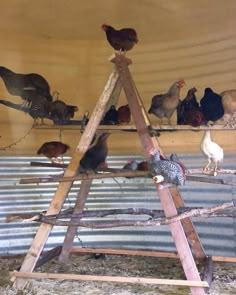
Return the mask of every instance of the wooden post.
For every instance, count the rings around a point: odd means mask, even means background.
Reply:
[[[132,61],[121,55],[116,55],[116,57],[112,59],[112,62],[116,64],[117,70],[121,79],[123,87],[137,130],[145,155],[146,159],[149,160],[150,156],[150,150],[154,147],[160,149],[157,139],[153,141],[148,132],[148,127],[146,123],[141,109],[139,104],[139,100],[136,93],[128,66]],[[170,225],[170,229],[186,276],[187,280],[201,281],[197,268],[182,225],[180,221]],[[160,190],[158,185],[155,185],[162,204],[164,210],[167,217],[172,216],[177,214],[177,210],[170,191],[169,189],[162,189]],[[204,289],[199,287],[191,287],[191,291],[193,295],[204,295],[205,293]]]
[[[88,148],[100,122],[104,113],[105,108],[107,104],[119,78],[119,76],[116,70],[113,70],[97,103],[78,145],[76,150],[73,155],[70,163],[65,171],[64,176],[67,177],[75,176],[77,172],[79,166],[80,160],[84,153]],[[40,254],[43,249],[45,244],[52,229],[52,225],[46,224],[41,224],[38,230],[30,248],[25,258],[21,267],[20,272],[24,273],[28,273],[32,272],[39,258]],[[73,183],[74,182],[60,182],[56,192],[47,211],[47,215],[54,214],[58,214],[60,211]],[[18,289],[23,289],[27,283],[27,278],[17,278],[14,283],[14,287]]]
[[[62,249],[61,253],[59,257],[59,261],[62,263],[66,262],[68,260],[70,253],[70,251],[73,245],[74,238],[76,234],[78,226],[68,226],[67,230]],[[91,179],[87,179],[89,180],[83,180],[81,184],[80,189],[73,212],[74,214],[78,214],[83,212],[83,211],[88,194],[93,180]]]

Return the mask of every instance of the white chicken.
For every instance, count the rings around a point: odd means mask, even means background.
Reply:
[[[211,162],[213,162],[215,166],[214,167],[214,175],[216,175],[216,172],[218,168],[218,163],[222,161],[223,161],[224,153],[222,148],[216,143],[211,140],[210,131],[211,130],[206,130],[201,143],[201,150],[204,155],[208,158],[208,163],[203,169],[204,171],[208,171],[210,166]]]

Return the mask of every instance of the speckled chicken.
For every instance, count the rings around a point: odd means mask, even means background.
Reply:
[[[128,103],[127,105],[121,106],[118,108],[118,123],[121,124],[129,124],[131,120],[131,114],[130,109]]]
[[[205,88],[204,96],[203,97],[200,101],[201,108],[204,118],[207,122],[210,121],[214,122],[218,120],[223,117],[224,113],[224,111],[222,103],[222,99],[220,95],[216,93],[210,88]]]
[[[204,123],[203,113],[202,115],[201,109],[194,93],[198,90],[194,87],[194,88],[189,89],[187,94],[185,98],[180,102],[177,108],[177,124],[180,125],[190,125],[194,127],[200,126],[200,125]]]
[[[179,163],[175,161],[173,161],[166,159],[161,160],[159,151],[153,148],[150,152],[151,156],[149,162],[149,168],[151,173],[154,177],[154,181],[157,183],[162,182],[168,184],[163,187],[169,186],[169,184],[173,184],[177,186],[182,185],[180,186],[184,185],[186,177],[185,172]]]
[[[218,168],[218,163],[223,161],[224,155],[223,149],[216,143],[211,140],[210,130],[206,130],[204,134],[203,138],[201,142],[201,149],[202,153],[206,156],[208,160],[208,164],[202,169],[208,172],[210,164],[213,162],[214,164],[214,172],[216,172]]]
[[[46,142],[41,146],[37,152],[38,155],[42,154],[46,157],[50,159],[54,163],[60,163],[61,161],[61,159],[59,159],[59,156],[61,156],[65,154],[68,151],[69,147],[68,145],[58,141],[53,141],[49,142]]]
[[[236,89],[231,89],[233,90],[228,90],[221,93],[220,94],[221,98],[222,96],[222,103],[224,111],[224,116],[223,118],[226,124],[226,125],[230,125],[231,127],[235,127],[236,125]]]
[[[16,73],[5,67],[1,66],[0,69],[0,76],[2,79],[9,93],[14,96],[20,96],[21,98],[29,103],[36,100],[38,95],[45,97],[49,102],[52,102],[52,97],[50,93],[50,87],[47,81],[40,75],[35,73],[31,73],[27,74]]]
[[[168,123],[171,124],[170,120],[174,112],[177,108],[179,103],[180,90],[183,86],[185,84],[184,80],[178,80],[172,85],[167,93],[163,94],[159,94],[152,97],[152,100],[151,105],[148,112],[149,114],[153,114],[159,118],[161,119],[161,124],[164,117],[168,118]]]
[[[96,170],[100,165],[104,165],[108,152],[107,139],[111,133],[107,132],[103,132],[98,138],[95,144],[88,149],[80,161],[80,166],[79,170],[80,172],[84,172],[88,170]]]
[[[105,31],[107,40],[112,47],[116,50],[121,51],[127,51],[131,50],[138,41],[137,34],[135,30],[131,28],[125,28],[118,30],[115,29],[111,26],[104,24],[103,23],[102,28]]]

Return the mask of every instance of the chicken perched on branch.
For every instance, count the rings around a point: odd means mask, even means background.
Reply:
[[[233,127],[236,125],[236,89],[232,89],[234,90],[228,90],[221,93],[220,94],[221,98],[222,96],[222,103],[224,111],[224,118],[223,118],[227,126],[228,125],[229,125]]]
[[[223,117],[224,113],[223,105],[222,104],[222,100],[221,96],[214,92],[213,91],[211,88],[205,88],[204,96],[203,97],[200,101],[202,112],[204,117],[207,122],[210,121],[214,122],[218,120]]]
[[[80,172],[84,172],[88,170],[93,170],[95,171],[100,165],[104,165],[108,153],[107,138],[109,137],[110,133],[108,132],[104,132],[98,137],[97,142],[86,151],[84,155],[80,161],[80,166],[79,170]]]
[[[125,28],[118,30],[115,29],[111,26],[104,24],[103,23],[102,28],[105,31],[107,40],[112,47],[116,50],[125,52],[131,50],[138,41],[137,34],[135,30],[131,28]]]
[[[167,187],[171,184],[173,184],[177,186],[182,185],[184,185],[186,177],[186,172],[182,165],[179,164],[179,162],[174,161],[166,159],[162,159],[161,160],[159,151],[153,148],[150,152],[151,156],[148,165],[149,163],[149,167],[151,174],[155,177],[153,177],[155,182],[157,183],[161,183],[162,182],[167,183],[162,187]]]
[[[180,125],[190,125],[194,127],[200,126],[204,121],[202,112],[201,111],[199,104],[196,98],[195,93],[197,90],[194,86],[194,88],[189,89],[187,94],[185,98],[180,102],[177,108],[177,124]]]
[[[183,80],[177,80],[171,87],[168,92],[164,94],[160,94],[153,96],[150,108],[148,112],[149,114],[153,114],[159,118],[161,119],[161,123],[162,125],[162,120],[165,116],[168,120],[168,123],[171,124],[170,120],[179,103],[180,89],[185,85],[185,81]]]
[[[50,113],[54,121],[67,120],[69,120],[74,117],[74,113],[78,111],[78,107],[76,106],[71,105],[67,105],[64,101],[60,100],[55,100],[51,105],[51,111]]]
[[[19,96],[25,101],[29,103],[36,102],[37,100],[37,96],[39,95],[46,98],[50,102],[52,102],[52,97],[50,93],[50,87],[47,81],[40,75],[35,73],[31,73],[27,74],[16,73],[5,67],[1,66],[0,69],[0,75],[9,93],[14,96]]]
[[[37,152],[38,155],[42,154],[50,159],[51,159],[52,163],[61,163],[61,160],[57,157],[64,155],[67,151],[69,148],[69,146],[68,145],[58,141],[53,141],[49,142],[46,142],[41,146]]]
[[[118,111],[118,123],[121,124],[129,124],[131,120],[131,113],[128,103],[127,105],[121,106],[119,107],[117,113]]]
[[[224,155],[223,149],[216,143],[211,140],[210,131],[211,130],[206,130],[203,137],[201,144],[201,149],[202,153],[206,156],[208,160],[208,164],[203,168],[204,171],[208,171],[210,165],[213,161],[214,165],[214,169],[215,175],[218,168],[218,163],[223,161]]]

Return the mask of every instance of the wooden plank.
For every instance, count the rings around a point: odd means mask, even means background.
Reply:
[[[182,131],[187,131],[214,130],[235,130],[235,128],[229,126],[219,125],[207,126],[205,125],[197,127],[193,127],[189,125],[158,125],[154,124],[156,125],[152,125],[153,129],[156,129],[160,131]],[[100,125],[98,126],[98,130],[111,130],[115,131],[130,130],[137,130],[136,126],[131,124],[127,125]],[[80,125],[37,125],[33,127],[35,128],[33,129],[49,129],[74,130],[80,130]]]
[[[89,121],[81,138],[76,150],[72,156],[71,161],[66,170],[64,174],[65,177],[73,177],[77,172],[81,158],[89,146],[96,131],[98,125],[103,115],[105,107],[109,100],[117,81],[119,77],[117,71],[113,70],[109,77],[102,94],[99,99],[97,103]],[[25,258],[21,267],[20,272],[28,273],[33,271],[35,265],[52,229],[52,225],[46,224],[41,224],[38,230],[30,248]],[[74,182],[60,182],[56,192],[47,211],[47,215],[58,214],[60,211],[73,183]],[[14,282],[14,286],[18,289],[23,289],[27,283],[27,279],[19,278]]]
[[[150,150],[154,147],[159,148],[159,144],[157,140],[151,138],[148,132],[148,128],[146,123],[141,109],[139,103],[139,99],[135,90],[131,75],[129,71],[128,66],[131,62],[125,57],[120,55],[116,55],[111,61],[115,63],[120,76],[123,87],[132,115],[145,155],[146,159],[149,160],[150,156]],[[200,281],[201,280],[186,237],[181,223],[180,221],[169,225],[183,268],[187,279],[192,280]],[[170,191],[169,189],[159,189],[159,185],[156,184],[156,188],[163,208],[167,217],[172,216],[177,214],[177,210]],[[201,295],[205,294],[204,288],[191,288],[192,295]]]
[[[69,274],[57,273],[28,273],[18,272],[10,272],[11,276],[20,278],[43,279],[51,279],[72,280],[93,281],[110,282],[114,282],[142,284],[170,285],[187,286],[196,287],[209,287],[207,282],[203,281],[178,280],[164,279],[156,279],[140,277],[130,277],[108,276],[86,275]]]
[[[216,256],[212,256],[212,260],[214,261],[221,262],[227,262],[236,263],[236,257],[230,257]]]
[[[66,233],[61,253],[59,257],[59,261],[62,263],[66,262],[68,260],[73,243],[77,230],[78,226],[69,226]],[[73,212],[73,213],[77,214],[82,213],[84,208],[89,191],[92,184],[93,179],[89,179],[87,180],[83,180],[81,184],[80,189],[75,205]]]
[[[168,258],[172,258],[179,259],[179,257],[177,253],[171,252],[152,251],[138,250],[130,250],[120,249],[116,249],[92,248],[80,248],[72,247],[71,252],[72,253],[100,253],[114,255],[122,255],[141,256],[159,257]]]

